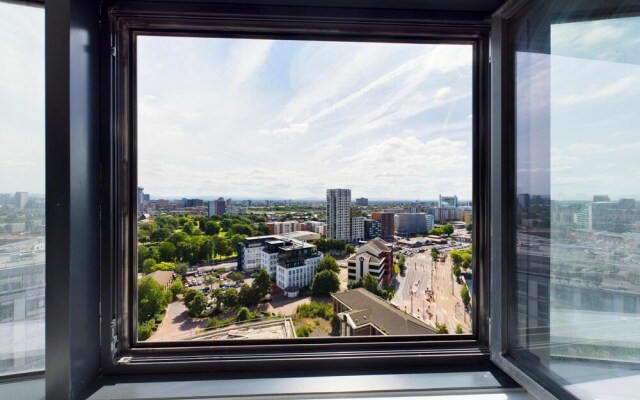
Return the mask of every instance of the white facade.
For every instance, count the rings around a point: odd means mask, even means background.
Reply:
[[[28,192],[16,192],[14,196],[14,200],[15,208],[19,209],[23,209],[26,207],[28,200]]]
[[[354,242],[365,240],[365,217],[353,217],[351,223],[351,241]]]
[[[322,257],[319,254],[319,256],[306,259],[304,264],[300,266],[287,268],[283,265],[277,264],[276,268],[277,272],[276,277],[276,285],[282,289],[291,288],[300,288],[305,287],[311,284],[315,275],[316,269]]]
[[[340,240],[350,241],[351,237],[350,233],[351,227],[350,218],[351,196],[351,189],[327,189],[327,237]]]
[[[276,269],[277,263],[278,253],[269,253],[261,250],[261,267],[267,270],[273,279],[276,275]]]
[[[261,267],[263,258],[263,246],[257,246],[255,247],[246,247],[244,250],[244,262],[243,269],[250,270],[256,269]]]

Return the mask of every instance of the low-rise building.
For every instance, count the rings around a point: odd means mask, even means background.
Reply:
[[[335,314],[340,321],[340,336],[365,336],[388,335],[429,335],[435,333],[434,329],[422,321],[417,319],[412,316],[401,311],[363,288],[359,288],[345,292],[332,294],[334,310]]]
[[[347,260],[348,268],[348,282],[351,283],[368,274],[373,275],[378,281],[379,285],[387,285],[394,276],[393,259],[393,252],[381,238],[376,238],[357,248],[355,253]]]
[[[154,280],[159,284],[165,289],[169,288],[174,279],[174,271],[165,271],[159,270],[149,273],[147,276],[151,277]]]

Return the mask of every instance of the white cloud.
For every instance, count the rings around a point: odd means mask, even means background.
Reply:
[[[268,56],[271,48],[273,44],[273,40],[246,40],[244,41],[237,41],[232,44],[228,53],[227,66],[227,72],[229,79],[231,88],[238,88],[240,85],[254,77],[264,63]]]

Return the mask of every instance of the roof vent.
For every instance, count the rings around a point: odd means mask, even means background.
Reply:
[[[366,320],[368,318],[365,316],[363,316],[363,319]]]

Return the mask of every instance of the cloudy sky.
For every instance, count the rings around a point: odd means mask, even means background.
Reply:
[[[139,182],[151,196],[214,196],[264,198],[323,198],[326,188],[351,188],[353,197],[409,199],[432,199],[441,194],[455,194],[464,199],[471,198],[471,127],[472,51],[471,46],[254,40],[195,38],[144,37],[138,41],[138,74]]]
[[[520,111],[518,115],[519,144],[518,155],[522,161],[519,165],[518,190],[524,193],[550,194],[553,200],[591,200],[594,194],[608,194],[613,200],[626,197],[640,199],[640,17],[557,24],[551,27],[551,55],[532,52],[518,52],[516,58],[518,63],[517,76],[521,77],[517,95]],[[529,160],[543,160],[529,164]]]
[[[44,10],[39,8],[11,5],[0,2],[0,193],[23,191],[34,193],[45,193],[44,142],[45,138],[44,117]]]
[[[448,46],[142,37],[139,42],[139,181],[152,196],[215,196],[269,198],[321,198],[328,187],[351,187],[354,197],[418,199],[436,198],[439,193],[471,197],[471,48],[463,46]],[[555,199],[589,199],[593,194],[640,198],[640,17],[552,25],[550,54],[518,53],[518,78],[532,77],[529,86],[519,85],[519,105],[536,104],[531,114],[518,114],[520,135],[519,157],[550,155],[550,162],[519,166],[519,190],[552,195]],[[44,10],[0,3],[0,193],[21,191],[44,192]],[[544,141],[544,129],[550,129],[551,139]],[[548,99],[534,96],[547,93]]]

